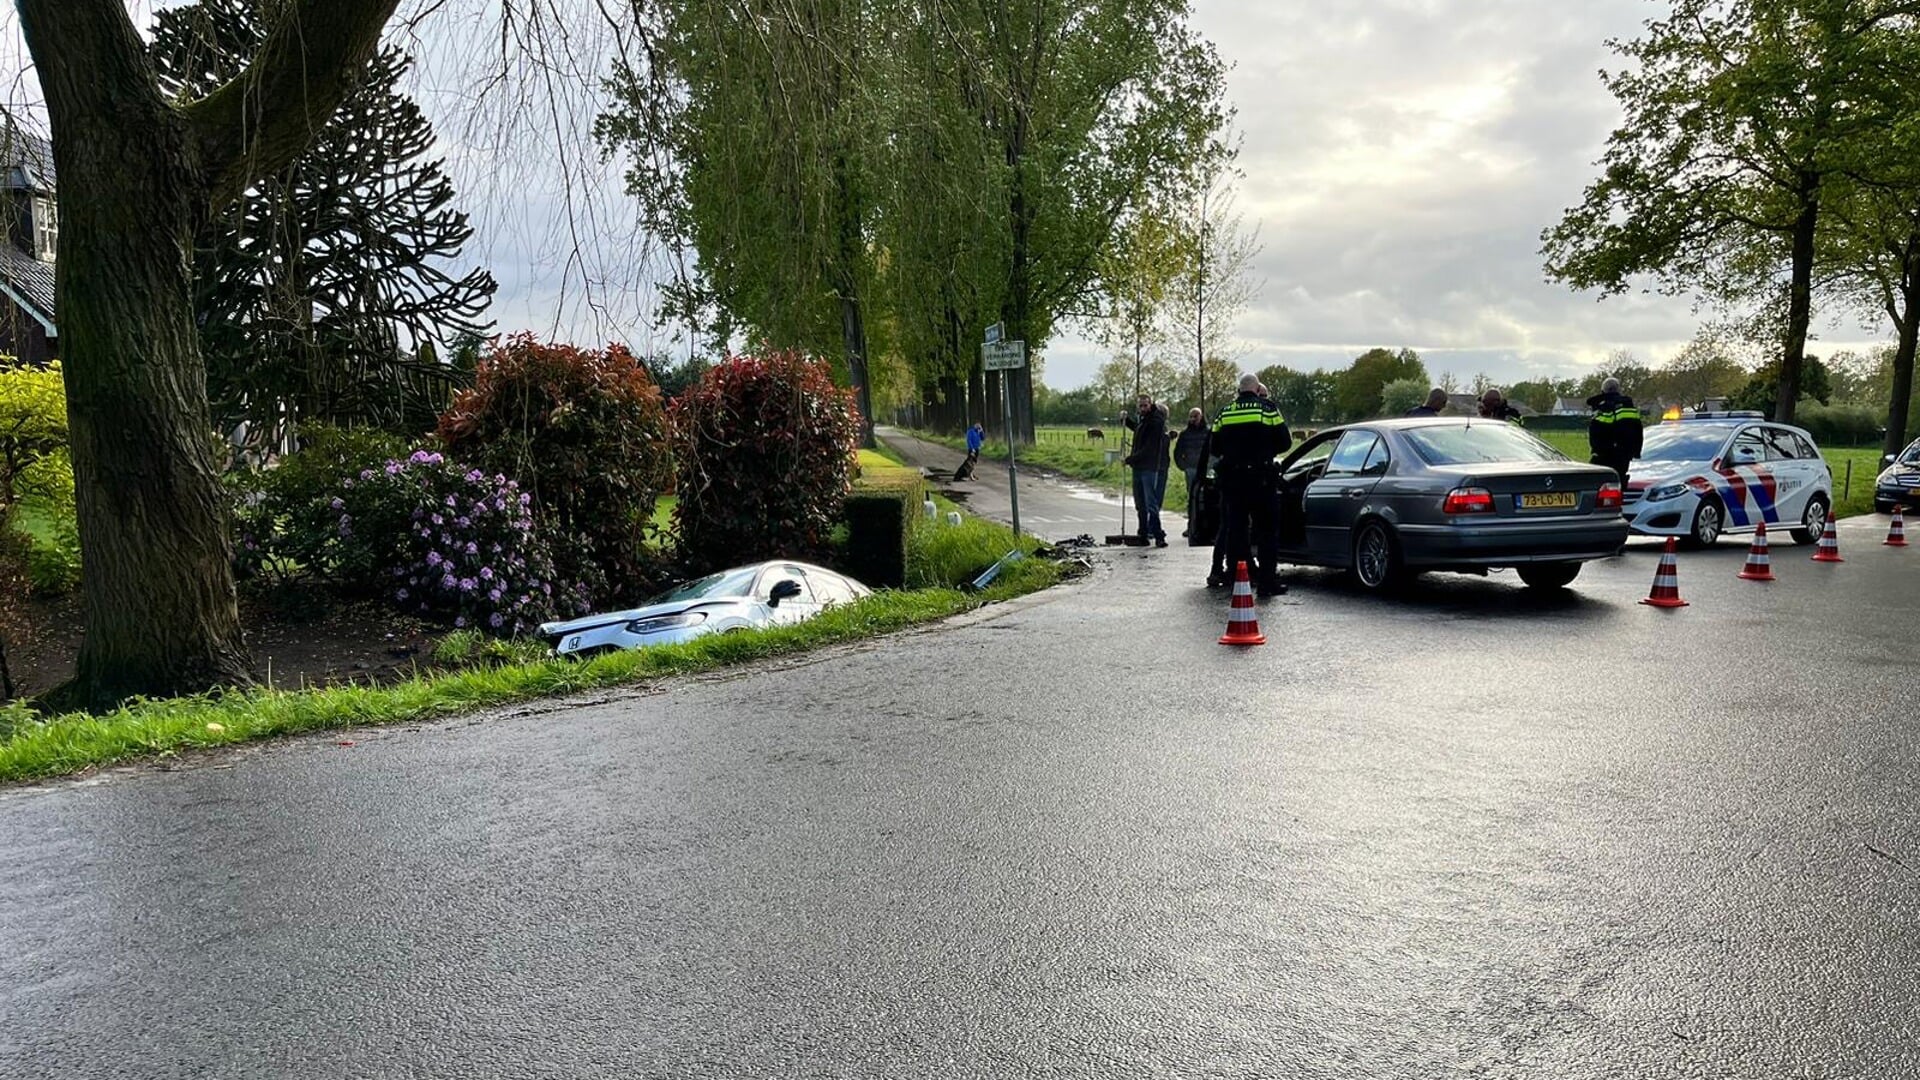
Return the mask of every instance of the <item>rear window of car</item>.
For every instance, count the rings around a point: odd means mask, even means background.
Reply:
[[[1401,432],[1425,463],[1432,466],[1533,461],[1565,461],[1566,456],[1517,426],[1504,422],[1491,421],[1484,423],[1407,428]]]

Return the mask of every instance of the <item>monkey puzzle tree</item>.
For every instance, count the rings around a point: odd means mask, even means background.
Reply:
[[[448,401],[455,371],[420,346],[486,330],[481,314],[496,285],[484,269],[454,277],[444,266],[473,234],[465,214],[451,208],[454,191],[439,162],[426,157],[434,145],[433,128],[399,85],[412,61],[396,48],[378,49],[352,90],[305,151],[283,168],[258,179],[235,204],[207,219],[196,240],[194,297],[212,409],[223,429],[244,418],[263,434],[284,418],[363,422],[414,432],[425,430]],[[162,89],[169,97],[201,97],[240,74],[261,44],[277,6],[270,0],[201,0],[157,14],[151,51]]]

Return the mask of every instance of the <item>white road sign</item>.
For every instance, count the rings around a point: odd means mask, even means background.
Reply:
[[[983,369],[987,371],[997,371],[1019,369],[1026,366],[1026,349],[1024,341],[1015,340],[986,344],[982,346]]]

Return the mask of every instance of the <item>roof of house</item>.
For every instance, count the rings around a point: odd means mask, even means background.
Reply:
[[[51,144],[48,140],[25,129],[4,110],[0,110],[0,168],[4,168],[5,184],[11,188],[24,187],[43,192],[51,192],[58,186]]]
[[[1557,397],[1554,406],[1554,411],[1558,413],[1584,413],[1589,411],[1584,400],[1576,397]]]
[[[50,336],[57,334],[55,323],[55,273],[53,264],[41,261],[9,244],[0,242],[0,292],[41,323]]]

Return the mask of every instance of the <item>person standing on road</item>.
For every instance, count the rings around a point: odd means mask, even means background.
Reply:
[[[1193,407],[1189,412],[1187,423],[1178,436],[1173,449],[1174,465],[1182,470],[1186,483],[1187,497],[1186,514],[1189,524],[1188,531],[1182,533],[1189,536],[1196,511],[1200,477],[1205,467],[1204,455],[1209,434],[1203,411]]]
[[[1408,417],[1435,417],[1440,415],[1442,410],[1448,405],[1448,394],[1443,388],[1432,388],[1424,403],[1409,410],[1404,415]]]
[[[1279,410],[1259,395],[1259,379],[1250,373],[1241,379],[1239,396],[1221,412],[1213,424],[1210,451],[1218,460],[1217,472],[1222,496],[1222,518],[1226,552],[1225,570],[1253,558],[1253,540],[1257,536],[1260,549],[1255,571],[1257,593],[1263,597],[1284,594],[1285,588],[1277,579],[1278,524],[1274,519],[1279,499],[1274,458],[1292,446],[1291,435]]]
[[[1643,419],[1632,398],[1622,393],[1620,379],[1609,377],[1603,383],[1601,393],[1588,399],[1586,403],[1593,413],[1588,430],[1591,453],[1590,462],[1614,469],[1618,473],[1623,491],[1627,482],[1630,463],[1641,454],[1643,443]]]
[[[981,423],[976,422],[967,429],[966,440],[968,458],[977,461],[984,446],[985,438],[984,430]]]
[[[1133,485],[1139,524],[1138,534],[1142,540],[1151,540],[1158,547],[1166,548],[1167,542],[1160,520],[1160,500],[1164,491],[1165,476],[1168,466],[1167,413],[1154,403],[1150,395],[1142,393],[1137,400],[1135,413],[1122,416],[1122,420],[1135,436],[1135,443],[1124,463],[1133,469]]]
[[[1479,415],[1484,418],[1500,420],[1518,425],[1522,423],[1522,414],[1506,401],[1502,392],[1496,388],[1488,388],[1481,396],[1478,406]]]

